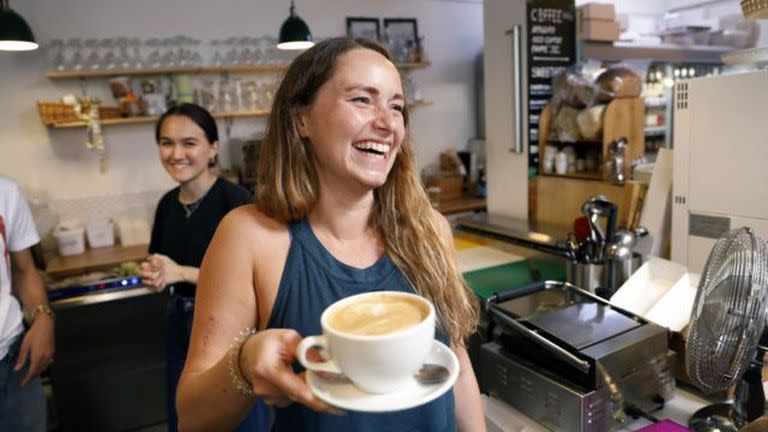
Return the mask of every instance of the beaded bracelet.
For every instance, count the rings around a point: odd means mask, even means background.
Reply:
[[[233,381],[235,388],[242,394],[246,396],[255,396],[251,385],[247,380],[242,372],[239,361],[242,347],[244,343],[251,335],[255,334],[257,330],[253,328],[247,328],[242,330],[232,343],[228,355],[228,369]]]

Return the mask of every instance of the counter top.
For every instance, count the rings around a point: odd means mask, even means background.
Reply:
[[[94,292],[74,297],[70,297],[54,301],[50,304],[57,310],[78,306],[95,304],[121,300],[146,295],[158,295],[160,292],[153,288],[145,286],[140,286],[134,288],[113,290],[109,290],[104,292]]]
[[[543,426],[503,401],[483,395],[484,410],[489,431],[504,431],[546,432],[550,430]],[[689,418],[695,411],[711,402],[699,396],[681,388],[676,388],[673,398],[668,401],[661,410],[650,413],[661,420],[668,419],[676,422],[681,425],[686,425]],[[629,419],[625,426],[620,428],[617,432],[625,432],[636,431],[653,423],[641,418],[636,420]]]
[[[135,261],[142,260],[147,256],[148,245],[145,244],[130,246],[117,246],[87,249],[85,253],[71,256],[56,256],[47,263],[46,273],[52,277],[58,277],[75,275],[116,266],[125,261]]]
[[[442,200],[438,202],[437,210],[441,213],[445,215],[465,212],[482,211],[486,209],[486,199],[481,197],[467,196],[448,200]]]

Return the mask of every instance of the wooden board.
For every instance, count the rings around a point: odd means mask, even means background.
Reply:
[[[535,185],[531,188],[533,193],[531,202],[536,204],[531,208],[531,218],[535,223],[550,224],[569,230],[572,228],[574,219],[582,215],[581,208],[583,202],[595,195],[604,195],[619,207],[619,213],[617,221],[618,226],[630,226],[637,212],[638,202],[642,185],[637,182],[631,181],[622,186],[612,184],[605,182],[547,176],[538,176],[530,181]]]
[[[128,247],[118,246],[88,249],[85,253],[77,255],[67,256],[56,256],[47,263],[46,273],[52,277],[57,277],[81,274],[89,271],[100,270],[116,266],[125,261],[134,261],[143,260],[148,254],[148,244],[129,246]]]

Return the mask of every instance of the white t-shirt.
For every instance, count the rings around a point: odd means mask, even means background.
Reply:
[[[11,293],[11,283],[10,252],[16,252],[21,251],[34,245],[40,241],[29,207],[20,188],[12,181],[0,175],[0,359],[4,358],[13,342],[23,330],[22,314],[19,302]]]

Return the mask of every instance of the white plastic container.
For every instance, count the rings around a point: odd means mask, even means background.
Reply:
[[[89,222],[86,227],[86,231],[88,243],[91,248],[114,246],[115,241],[114,230],[114,225],[111,220],[104,218],[96,219]]]
[[[677,283],[681,280],[687,272],[687,268],[677,263],[663,259],[653,257],[640,267],[621,287],[611,298],[610,302],[637,315],[645,316],[656,303]]]
[[[121,217],[116,220],[120,239],[120,244],[124,246],[131,246],[135,245],[148,244],[150,239],[150,229],[149,224],[144,218],[126,217]]]
[[[53,236],[57,239],[59,254],[63,256],[75,255],[84,253],[85,249],[84,229],[80,226],[73,223],[61,223],[53,230]]]
[[[668,328],[673,331],[681,332],[689,322],[701,275],[692,273],[687,273],[644,315],[647,319]]]

